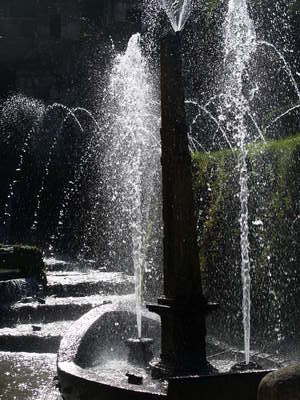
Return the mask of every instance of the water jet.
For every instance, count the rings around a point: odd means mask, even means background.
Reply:
[[[278,366],[257,353],[271,348],[282,356],[283,345],[292,356],[299,318],[289,311],[299,302],[297,298],[298,258],[294,241],[299,227],[297,187],[288,194],[287,180],[292,185],[297,182],[298,152],[278,156],[280,166],[277,170],[271,154],[261,155],[270,145],[268,140],[274,131],[279,132],[278,121],[299,110],[299,104],[291,104],[291,93],[299,99],[296,75],[273,45],[256,40],[254,23],[248,11],[246,0],[230,0],[224,28],[224,65],[216,87],[201,90],[211,79],[211,59],[202,49],[191,37],[191,31],[201,29],[199,22],[187,24],[188,34],[184,38],[181,32],[191,10],[192,0],[164,0],[163,4],[176,33],[161,40],[162,150],[164,218],[164,291],[162,295],[149,288],[146,275],[158,266],[151,235],[161,231],[161,225],[153,215],[161,208],[159,171],[154,179],[153,166],[159,158],[159,103],[152,71],[156,66],[148,36],[143,47],[144,36],[137,34],[130,39],[126,52],[115,56],[109,69],[110,83],[101,93],[103,107],[92,101],[96,116],[81,107],[69,108],[57,103],[42,110],[43,119],[56,116],[51,111],[59,110],[61,128],[43,129],[40,141],[35,132],[25,129],[24,153],[12,158],[12,183],[4,210],[7,231],[11,238],[17,214],[17,200],[29,179],[33,209],[26,210],[27,225],[32,228],[25,240],[39,239],[47,245],[46,237],[50,237],[51,254],[58,254],[59,247],[71,242],[74,257],[79,246],[80,261],[63,267],[61,273],[74,281],[79,277],[84,281],[80,291],[71,287],[72,294],[88,295],[77,302],[55,304],[55,318],[75,319],[96,305],[104,305],[74,324],[61,344],[58,363],[64,398],[126,398],[139,397],[181,399],[186,396],[208,398],[256,398],[257,383],[267,370]],[[265,95],[252,75],[259,70],[255,64],[263,51],[275,56],[279,75],[288,77],[293,87],[285,96],[284,106],[276,101],[270,108],[259,110],[260,94]],[[104,270],[109,266],[136,273],[135,300],[113,297],[113,305],[106,304],[117,291],[114,282],[102,287],[100,273],[96,285],[87,284],[86,270],[91,266]],[[72,172],[62,176],[54,219],[58,224],[43,233],[44,217],[53,215],[47,207],[46,196],[51,193],[51,170],[67,164]],[[30,305],[21,320],[35,318],[29,325],[30,333],[46,335],[46,310]],[[270,178],[280,182],[282,189],[276,203],[275,212],[269,212],[269,192],[262,187]],[[191,190],[191,163],[189,150],[194,150],[194,183],[198,203],[194,211]],[[240,265],[244,287],[244,354],[242,350]],[[253,147],[257,150],[271,173],[260,172],[260,164],[251,164]],[[41,174],[35,174],[29,161],[37,155],[41,156]],[[206,315],[216,307],[205,299],[219,298],[221,309],[207,320]],[[84,154],[69,158],[70,146],[74,138],[78,150],[84,149]],[[290,213],[284,224],[293,232],[280,236],[284,212]],[[218,145],[226,155],[197,153],[198,149],[211,151]],[[70,292],[69,285],[51,292],[63,297]],[[77,146],[77,134],[90,133],[91,137]],[[260,181],[260,193],[254,196],[253,179]],[[35,153],[37,142],[50,152]],[[69,116],[77,124],[76,134],[68,123]],[[197,239],[205,243],[197,249],[195,220],[198,224]],[[276,258],[276,252],[286,258],[286,265]],[[197,126],[208,135],[206,139],[196,132]],[[23,170],[24,185],[19,183],[19,170]],[[154,302],[159,297],[157,304],[149,304],[147,312],[142,303]],[[203,79],[203,87],[197,75],[200,66]],[[21,306],[13,316],[20,316],[25,308]],[[217,334],[206,338],[206,324],[210,333]],[[250,345],[250,299],[252,306]],[[219,158],[219,165],[211,163],[212,158]],[[108,300],[99,302],[99,292]],[[158,187],[149,195],[154,181]],[[44,325],[35,324],[40,315]],[[220,223],[224,211],[226,225]],[[235,341],[239,349],[229,347]],[[66,134],[59,135],[64,125]],[[161,236],[156,241],[160,250]],[[72,277],[67,272],[75,267]],[[241,230],[240,242],[235,240]],[[62,150],[68,156],[60,158]],[[215,173],[219,185],[214,185]],[[250,297],[250,277],[253,283]],[[185,95],[192,98],[184,103]],[[200,62],[202,53],[206,63]],[[183,75],[187,85],[181,84]],[[253,146],[247,141],[258,141]],[[29,203],[23,195],[23,204]],[[263,333],[261,342],[256,339]]]
[[[242,397],[248,400],[255,400],[258,384],[270,370],[246,371],[238,374],[219,371],[207,361],[207,352],[209,347],[206,343],[206,316],[218,306],[207,301],[203,294],[201,284],[201,275],[198,262],[195,220],[193,202],[191,171],[191,159],[189,151],[184,103],[184,91],[182,81],[180,46],[178,35],[170,34],[161,40],[161,121],[164,237],[164,292],[157,304],[147,305],[149,311],[142,310],[142,330],[140,338],[135,339],[135,319],[134,304],[116,303],[94,309],[76,322],[63,339],[58,356],[58,372],[62,393],[65,400],[72,400],[79,397],[91,400],[120,398],[125,399],[161,399],[166,397],[170,399],[181,399],[185,396],[207,399],[217,398],[221,392],[223,399],[238,400]],[[136,358],[132,354],[136,346],[140,349],[151,342],[143,337],[153,338],[153,359],[147,367],[149,351],[144,349]],[[131,348],[128,364],[128,343]],[[160,315],[161,324],[155,315]],[[209,359],[213,365],[217,361]]]

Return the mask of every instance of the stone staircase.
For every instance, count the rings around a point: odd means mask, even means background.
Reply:
[[[94,307],[110,302],[121,296],[131,296],[134,291],[134,282],[133,277],[117,272],[111,272],[99,271],[94,268],[81,268],[77,265],[60,262],[53,262],[47,266],[48,289],[46,297],[41,299],[30,298],[18,302],[6,308],[2,308],[0,316],[0,352],[22,352],[45,353],[56,353],[61,339],[65,331],[72,322]]]

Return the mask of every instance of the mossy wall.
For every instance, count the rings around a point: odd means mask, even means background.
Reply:
[[[248,149],[249,191],[250,250],[252,282],[252,347],[260,350],[288,352],[293,352],[300,341],[300,274],[299,270],[300,254],[299,248],[300,228],[300,135],[282,140],[250,145]],[[243,338],[241,305],[242,297],[240,265],[239,198],[239,189],[238,152],[226,151],[194,154],[196,206],[199,211],[198,229],[200,249],[200,262],[203,273],[205,291],[208,297],[219,302],[222,310],[211,317],[210,330],[234,344],[242,344]]]
[[[16,278],[34,278],[38,281],[45,282],[45,264],[44,264],[41,251],[37,248],[32,246],[20,245],[8,246],[0,244],[0,272],[4,270],[8,272],[16,270]],[[0,276],[0,280],[1,278],[2,274]]]

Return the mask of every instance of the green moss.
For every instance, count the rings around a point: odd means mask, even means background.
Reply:
[[[260,141],[253,144],[247,146],[248,157],[252,158],[257,156],[260,153],[264,153],[268,151],[273,152],[277,151],[281,152],[292,151],[296,150],[300,145],[300,133],[280,140],[272,140],[264,142]],[[194,163],[199,171],[206,171],[209,165],[221,162],[225,159],[237,159],[239,151],[238,149],[231,150],[228,148],[213,152],[196,152],[192,154],[192,158]]]
[[[254,144],[248,146],[248,152],[250,157],[255,157],[258,153],[263,152],[269,151],[272,152],[282,152],[282,153],[287,151],[290,152],[296,150],[297,146],[300,146],[300,134],[283,139],[279,140],[273,140],[265,142],[261,142]]]
[[[207,16],[210,17],[220,5],[221,1],[219,0],[209,0],[206,4],[206,8]]]
[[[299,282],[298,266],[300,262],[300,255],[298,246],[300,227],[300,134],[282,140],[255,143],[247,146],[248,154],[247,159],[249,175],[249,232],[252,275],[252,322],[256,337],[269,337],[271,342],[291,338],[295,334],[296,328],[294,323],[300,315],[292,317],[288,309],[299,310],[299,296],[295,295]],[[227,330],[231,339],[233,331],[239,332],[235,340],[239,341],[241,327],[241,278],[240,267],[239,188],[238,151],[228,149],[220,151],[193,154],[194,176],[194,187],[199,218],[198,237],[200,248],[200,264],[205,276],[205,288],[207,295],[222,304],[224,315],[218,322],[221,328]]]

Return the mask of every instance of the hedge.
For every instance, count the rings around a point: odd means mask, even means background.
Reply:
[[[249,197],[250,248],[252,283],[252,344],[261,350],[290,352],[295,350],[300,339],[300,274],[299,270],[300,254],[299,250],[300,228],[300,134],[286,139],[255,144],[248,147]],[[200,263],[203,274],[205,291],[208,297],[219,302],[221,307],[219,315],[211,317],[211,330],[232,343],[241,344],[243,338],[241,304],[242,297],[240,267],[239,216],[239,186],[238,182],[239,172],[237,165],[238,151],[225,150],[212,153],[197,153],[193,154],[194,170],[194,185],[198,215],[198,237],[200,248]]]

